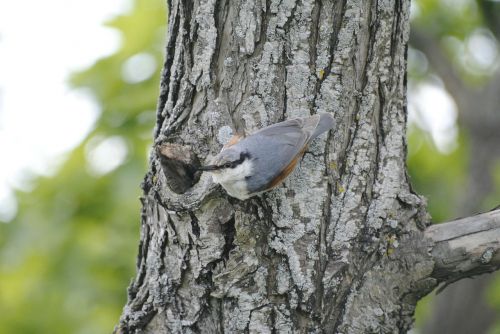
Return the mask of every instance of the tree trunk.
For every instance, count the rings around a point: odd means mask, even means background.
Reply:
[[[136,277],[129,288],[129,299],[116,330],[120,333],[269,333],[273,332],[378,333],[406,332],[410,328],[416,302],[439,283],[496,269],[500,263],[498,248],[500,213],[485,214],[474,229],[461,220],[423,231],[428,222],[424,199],[412,192],[406,173],[406,53],[408,34],[409,1],[271,1],[173,0],[169,7],[169,34],[159,102],[151,167],[143,184],[144,188],[141,237]],[[282,186],[266,194],[243,201],[231,198],[205,174],[199,176],[194,167],[218,153],[231,128],[251,130],[289,118],[318,112],[328,112],[334,115],[337,125],[330,135],[314,142],[297,169]]]

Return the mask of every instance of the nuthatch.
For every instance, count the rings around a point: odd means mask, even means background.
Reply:
[[[199,170],[213,172],[213,181],[222,185],[230,196],[243,200],[276,187],[293,171],[298,162],[302,157],[309,143],[321,134],[331,129],[335,123],[334,118],[329,114],[321,113],[308,117],[291,119],[283,122],[277,123],[259,130],[247,137],[235,136],[223,147],[221,151],[214,159],[212,165],[202,166]]]

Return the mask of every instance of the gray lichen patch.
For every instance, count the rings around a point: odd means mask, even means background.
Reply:
[[[218,141],[221,145],[225,145],[230,139],[234,134],[233,131],[230,126],[226,125],[224,126],[223,126],[218,130],[217,137]]]

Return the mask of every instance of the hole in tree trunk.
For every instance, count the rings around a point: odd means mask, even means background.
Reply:
[[[173,143],[162,143],[156,147],[156,149],[162,169],[166,177],[167,184],[172,191],[179,194],[185,193],[190,188],[199,181],[201,174],[197,169],[200,165],[198,158],[192,151],[191,147]]]

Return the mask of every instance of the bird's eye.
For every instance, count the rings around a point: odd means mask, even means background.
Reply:
[[[232,165],[229,161],[227,164],[226,162],[223,166],[226,168],[230,168]]]

